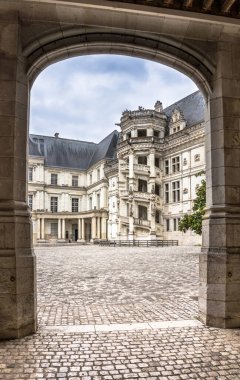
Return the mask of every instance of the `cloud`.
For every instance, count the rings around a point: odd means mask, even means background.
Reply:
[[[140,104],[145,108],[152,108],[158,99],[162,101],[165,107],[186,96],[197,89],[194,83],[184,75],[172,69],[154,62],[122,56],[106,55],[97,55],[95,56],[87,56],[66,60],[53,65],[44,70],[36,80],[32,89],[31,98],[30,133],[49,135],[59,132],[62,137],[98,142],[116,128],[115,123],[119,122],[123,109],[137,109]]]

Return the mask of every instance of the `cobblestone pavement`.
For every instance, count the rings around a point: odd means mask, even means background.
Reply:
[[[19,340],[4,341],[0,343],[0,380],[44,379],[87,380],[132,380],[136,379],[159,380],[186,380],[190,379],[223,380],[240,380],[240,329],[230,330],[223,330],[205,327],[195,319],[197,314],[198,248],[139,249],[84,247],[72,247],[67,250],[59,247],[55,249],[47,248],[37,250],[38,276],[39,329],[36,334]]]
[[[116,248],[92,246],[69,247],[68,251],[65,247],[37,249],[38,278],[39,325],[96,324],[145,322],[147,321],[164,320],[192,319],[197,316],[198,272],[198,257],[199,247],[192,247],[187,253],[185,248],[181,247],[155,248]]]

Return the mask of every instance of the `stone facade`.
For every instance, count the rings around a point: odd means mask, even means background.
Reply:
[[[12,1],[0,0],[0,45],[1,49],[0,62],[0,143],[1,147],[0,176],[0,338],[22,337],[36,331],[36,295],[35,256],[32,247],[32,236],[29,209],[27,205],[27,153],[30,88],[39,73],[54,62],[71,57],[88,54],[123,54],[156,61],[177,69],[192,79],[201,91],[206,101],[205,114],[205,130],[207,206],[204,218],[202,251],[200,258],[199,316],[206,325],[225,328],[240,327],[240,182],[239,178],[240,156],[240,70],[239,65],[240,49],[239,21],[234,15],[239,14],[239,1],[225,0],[220,7],[218,1],[204,1],[204,12],[198,13],[191,8],[187,10],[148,5],[153,2],[133,1],[76,1],[49,0],[41,1],[30,0]],[[166,4],[174,3],[166,0]]]
[[[81,150],[84,143],[91,152],[92,143],[61,139],[57,134],[53,137],[30,135],[30,142],[28,198],[32,213],[34,242],[83,242],[98,239],[137,239],[177,239],[180,244],[201,244],[201,238],[192,232],[184,233],[178,231],[178,222],[183,214],[191,212],[196,189],[202,178],[195,175],[205,168],[204,137],[204,126],[202,121],[203,101],[200,93],[196,92],[164,110],[158,100],[153,110],[140,108],[136,111],[124,111],[120,123],[121,133],[115,131],[94,147],[96,159],[85,164],[86,150]],[[78,144],[77,157],[69,157],[74,144]],[[103,151],[103,144],[112,153],[107,155]],[[117,144],[112,141],[113,136],[117,136]],[[61,157],[58,156],[61,148]]]

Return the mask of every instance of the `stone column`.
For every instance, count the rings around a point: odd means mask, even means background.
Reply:
[[[41,237],[41,220],[39,217],[37,220],[37,239],[39,240]]]
[[[199,301],[200,317],[203,322],[211,326],[226,328],[240,327],[240,174],[240,69],[239,65],[240,59],[240,47],[229,42],[225,44],[219,44],[217,55],[217,65],[215,77],[213,83],[213,92],[209,97],[206,109],[206,166],[207,188],[207,201],[206,212],[203,224],[203,241],[202,252],[200,256],[200,280]]]
[[[0,57],[0,184],[0,276],[1,280],[0,297],[0,339],[17,338],[27,335],[36,331],[36,297],[35,274],[35,259],[32,247],[32,236],[30,214],[27,204],[26,174],[27,160],[28,125],[29,84],[26,75],[26,63],[21,54],[21,28],[18,22],[18,14],[5,13],[0,22],[0,48],[1,52]]]
[[[101,223],[101,238],[103,239],[107,239],[107,218],[104,218],[103,216]]]
[[[128,238],[129,240],[133,240],[134,238],[134,202],[131,196],[129,199],[129,231]]]
[[[82,233],[81,234],[82,238],[81,236],[82,240],[86,241],[85,240],[85,221],[83,217],[82,219]]]
[[[92,230],[91,228],[92,232],[92,236],[91,237],[93,241],[96,237],[96,217],[93,217],[91,221],[92,223]]]
[[[79,242],[82,238],[82,230],[81,221],[82,221],[79,217],[78,222],[78,240]]]
[[[100,239],[101,239],[101,217],[98,217],[97,220],[97,238]]]
[[[61,219],[58,219],[58,238],[60,241],[61,237]]]
[[[61,237],[64,241],[65,239],[65,220],[63,217],[62,222],[62,228]]]
[[[41,220],[41,239],[44,240],[45,238],[45,220],[43,217]]]

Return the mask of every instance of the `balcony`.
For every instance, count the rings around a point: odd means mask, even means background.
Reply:
[[[136,173],[143,174],[141,173],[148,174],[150,173],[150,167],[148,165],[140,164],[134,164],[134,172]]]
[[[130,195],[136,200],[145,201],[150,201],[150,193],[137,191],[133,191],[134,192]],[[130,194],[129,195],[129,190],[121,190],[120,193],[120,197],[124,198],[128,198]]]
[[[141,218],[134,218],[134,225],[146,227],[150,228],[151,222],[149,220],[145,220]]]

